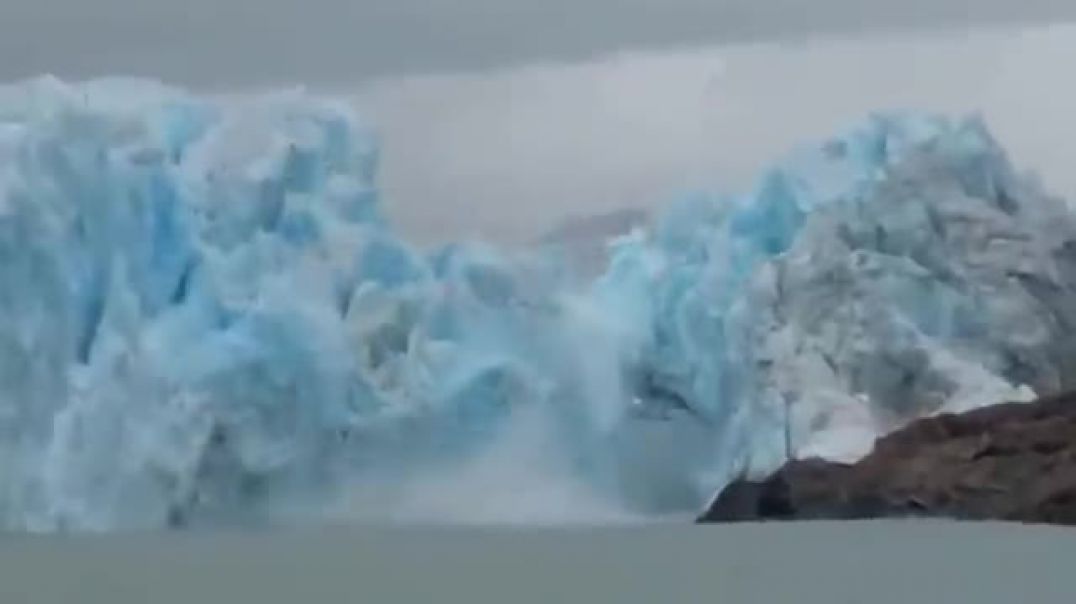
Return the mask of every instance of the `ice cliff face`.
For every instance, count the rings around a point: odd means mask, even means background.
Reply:
[[[538,254],[511,256],[469,243],[423,256],[394,236],[378,211],[375,138],[345,107],[292,94],[219,105],[146,83],[105,81],[75,86],[41,80],[0,89],[0,521],[10,529],[83,530],[254,521],[291,504],[312,511],[331,501],[496,452],[520,424],[542,424],[545,435],[509,472],[515,477],[551,462],[597,496],[637,511],[691,509],[740,469],[770,469],[792,451],[850,458],[862,454],[875,434],[916,415],[1030,396],[1068,386],[1076,315],[1076,225],[1066,207],[1017,174],[981,124],[911,116],[879,117],[819,148],[795,154],[767,175],[749,197],[688,199],[666,211],[653,230],[620,239],[606,274],[580,290],[557,263]]]
[[[723,429],[725,471],[771,467],[791,448],[794,453],[853,459],[867,451],[874,437],[917,415],[1031,397],[1031,387],[1043,393],[1071,386],[1074,292],[1074,221],[1068,208],[1016,173],[979,121],[951,122],[937,118],[876,117],[859,129],[818,149],[798,153],[766,176],[753,196],[740,200],[694,200],[670,211],[652,242],[630,242],[609,277],[613,291],[635,282],[653,328],[641,362],[666,389],[695,404]],[[638,261],[649,255],[649,268]]]
[[[617,342],[603,330],[583,295],[567,296],[558,270],[539,258],[507,258],[479,245],[457,245],[425,258],[395,238],[380,219],[373,179],[377,155],[373,137],[345,108],[289,94],[223,107],[138,82],[101,82],[75,87],[46,79],[0,92],[0,187],[0,446],[4,448],[0,516],[9,527],[40,530],[159,526],[199,521],[229,523],[256,517],[262,505],[329,496],[333,488],[383,477],[476,454],[518,408],[545,407],[580,473],[598,477],[591,449],[598,433],[612,431],[620,401]]]

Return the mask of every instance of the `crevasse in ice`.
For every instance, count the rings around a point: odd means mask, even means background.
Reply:
[[[518,477],[554,459],[587,489],[634,512],[690,510],[736,472],[768,470],[789,454],[851,458],[864,453],[875,435],[916,415],[1028,397],[1067,386],[1076,320],[1076,226],[1066,206],[1017,173],[980,123],[910,115],[880,116],[822,146],[795,153],[763,177],[754,193],[741,197],[697,196],[666,209],[653,226],[614,241],[607,271],[581,288],[565,266],[538,253],[505,253],[471,242],[424,254],[395,237],[378,210],[376,138],[345,106],[292,93],[218,104],[153,84],[113,80],[74,85],[46,79],[0,88],[0,518],[7,529],[96,530],[206,523],[256,522],[292,505],[308,514],[342,498],[372,506],[369,493],[408,475],[419,481],[460,461],[504,453],[503,440],[522,422],[540,423],[548,434],[507,471]]]

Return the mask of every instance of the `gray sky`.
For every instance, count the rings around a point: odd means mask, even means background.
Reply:
[[[1076,26],[1059,26],[860,37],[795,44],[761,43],[712,47],[662,53],[631,53],[585,63],[505,69],[482,73],[387,79],[360,92],[357,104],[382,128],[384,144],[383,180],[388,210],[398,224],[421,241],[442,241],[466,235],[511,242],[533,238],[563,216],[607,211],[627,206],[657,206],[678,194],[699,189],[737,191],[749,186],[759,171],[795,145],[822,139],[858,121],[874,110],[909,109],[956,115],[982,113],[1020,167],[1039,172],[1053,190],[1076,201],[1076,84],[1069,75],[1076,52]]]
[[[221,88],[255,84],[295,82],[324,85],[352,84],[371,77],[431,71],[479,69],[545,60],[580,60],[623,49],[681,47],[838,31],[983,22],[1040,21],[1076,17],[1076,3],[1071,0],[4,0],[0,5],[0,80],[48,72],[68,78],[115,74],[152,76],[183,84]]]

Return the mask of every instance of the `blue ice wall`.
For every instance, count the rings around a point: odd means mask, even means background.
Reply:
[[[694,196],[668,208],[652,226],[614,241],[611,265],[597,281],[580,289],[553,258],[465,243],[425,255],[396,237],[379,213],[376,136],[346,106],[290,93],[216,104],[151,83],[115,80],[76,85],[43,79],[0,89],[0,523],[13,530],[92,530],[261,521],[288,504],[312,512],[348,494],[382,489],[387,477],[429,475],[460,461],[499,454],[514,423],[539,421],[551,435],[522,461],[507,459],[511,473],[525,473],[550,460],[597,496],[637,512],[689,511],[735,472],[767,469],[784,459],[787,432],[796,454],[861,455],[875,435],[915,415],[982,404],[1062,387],[1073,340],[1074,226],[1066,206],[1017,175],[981,123],[908,115],[879,116],[825,144],[794,153],[764,176],[748,196]]]

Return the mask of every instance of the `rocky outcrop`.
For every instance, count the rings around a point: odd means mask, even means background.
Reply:
[[[700,518],[699,522],[820,519],[857,519],[905,516],[924,516],[982,520],[999,520],[1076,525],[1076,392],[1029,403],[1000,404],[957,415],[949,414],[921,419],[878,440],[872,453],[857,463],[848,465],[817,459],[793,460],[763,481],[737,480],[724,489]]]

